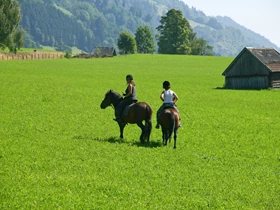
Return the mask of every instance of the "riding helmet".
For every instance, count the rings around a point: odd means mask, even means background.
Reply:
[[[163,88],[166,88],[164,89],[170,88],[170,84],[169,81],[164,81],[163,84]]]
[[[129,73],[126,77],[126,79],[128,79],[133,80],[133,76],[130,74]]]

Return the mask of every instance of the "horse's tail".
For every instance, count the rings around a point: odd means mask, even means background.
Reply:
[[[145,126],[145,130],[146,136],[148,139],[148,141],[151,133],[152,127],[152,114],[153,112],[151,107],[147,104],[146,107],[146,111]]]
[[[173,112],[169,112],[169,122],[168,135],[168,139],[171,139],[172,135],[176,125],[176,121],[175,114]]]

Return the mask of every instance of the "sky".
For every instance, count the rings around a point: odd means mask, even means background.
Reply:
[[[263,36],[279,47],[280,47],[280,25],[279,21],[280,17],[280,0],[180,0],[187,4],[190,8],[194,7],[198,10],[202,11],[205,15],[210,16],[227,16],[229,17],[239,24]]]

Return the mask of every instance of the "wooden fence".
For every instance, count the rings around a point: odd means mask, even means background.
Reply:
[[[31,60],[48,59],[55,59],[62,58],[64,57],[64,53],[58,52],[52,52],[48,53],[44,52],[36,52],[32,53],[27,53],[9,54],[11,53],[0,54],[0,60]]]

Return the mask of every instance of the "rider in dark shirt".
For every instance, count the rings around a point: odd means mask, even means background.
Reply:
[[[133,104],[131,103],[136,103],[138,101],[136,95],[136,85],[134,81],[133,80],[133,76],[129,74],[129,75],[126,76],[126,80],[128,85],[126,89],[124,95],[123,93],[124,98],[117,107],[116,112],[116,119],[113,120],[118,121],[122,118],[121,117],[122,113],[124,108],[128,105]]]

